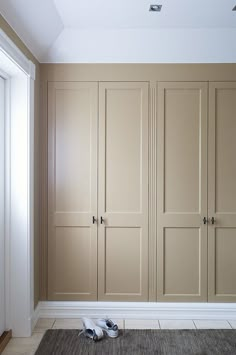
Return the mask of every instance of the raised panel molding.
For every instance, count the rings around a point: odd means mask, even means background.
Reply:
[[[157,251],[156,253],[157,223],[157,200],[156,196],[157,192],[157,95],[156,82],[150,82],[150,92],[149,99],[150,97],[149,108],[149,301],[156,301],[156,267],[157,263],[156,259]]]

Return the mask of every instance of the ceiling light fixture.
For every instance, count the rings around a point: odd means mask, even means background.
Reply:
[[[236,11],[236,5],[235,5],[232,10],[232,11]]]
[[[160,12],[162,7],[162,5],[156,4],[152,5],[150,5],[149,11],[154,12]]]

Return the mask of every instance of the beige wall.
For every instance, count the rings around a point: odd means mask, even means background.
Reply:
[[[47,171],[48,167],[47,145],[48,133],[48,104],[47,100],[48,92],[48,87],[55,82],[102,82],[131,81],[136,82],[140,81],[149,82],[149,133],[148,137],[149,147],[149,249],[149,301],[156,301],[157,279],[157,259],[156,255],[157,245],[157,188],[156,184],[157,178],[157,151],[156,146],[160,147],[160,141],[157,140],[157,133],[160,128],[157,123],[157,112],[160,105],[157,98],[157,83],[164,82],[185,82],[180,85],[188,87],[188,82],[193,82],[198,86],[197,82],[201,82],[204,87],[208,88],[209,82],[236,81],[236,64],[229,64],[41,64],[42,100],[41,122],[42,138],[43,142],[41,152],[41,187],[42,204],[40,241],[41,249],[40,278],[40,300],[46,300],[48,296],[47,286],[48,282],[48,269],[47,265],[48,259],[48,251],[47,247],[48,241],[47,221],[48,217],[48,189],[47,185],[48,181]],[[207,110],[206,104],[204,109]]]
[[[34,148],[35,152],[34,157],[35,170],[34,168],[35,184],[35,207],[34,230],[35,228],[34,237],[34,298],[35,306],[37,305],[39,298],[39,230],[40,222],[39,224],[40,217],[39,180],[39,155],[40,151],[39,146],[39,102],[40,80],[40,68],[39,63],[29,50],[1,15],[0,16],[0,27],[24,54],[27,58],[31,60],[36,66],[35,96],[35,144]]]

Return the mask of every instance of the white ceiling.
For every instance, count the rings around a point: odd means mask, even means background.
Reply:
[[[53,0],[0,0],[0,12],[7,21],[23,41],[36,57],[36,58],[40,60],[50,47],[58,36],[63,30],[64,26],[54,4]]]
[[[87,28],[85,29],[97,28],[101,29],[108,28],[118,29],[129,28],[151,28],[155,29],[162,28],[171,28],[175,27],[182,28],[209,28],[236,27],[236,16],[232,9],[236,2],[231,0],[114,0],[54,0],[55,5],[65,27],[68,28]],[[160,13],[149,12],[149,8],[150,4],[162,4],[162,9]]]
[[[0,0],[0,12],[38,59],[42,62],[161,62],[236,62],[236,13],[231,10],[236,4],[236,0],[115,0]],[[149,4],[163,4],[161,13],[149,12]]]

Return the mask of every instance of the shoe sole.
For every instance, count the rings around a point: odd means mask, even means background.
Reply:
[[[120,333],[116,332],[102,328],[105,333],[111,338],[117,338],[119,334]]]

